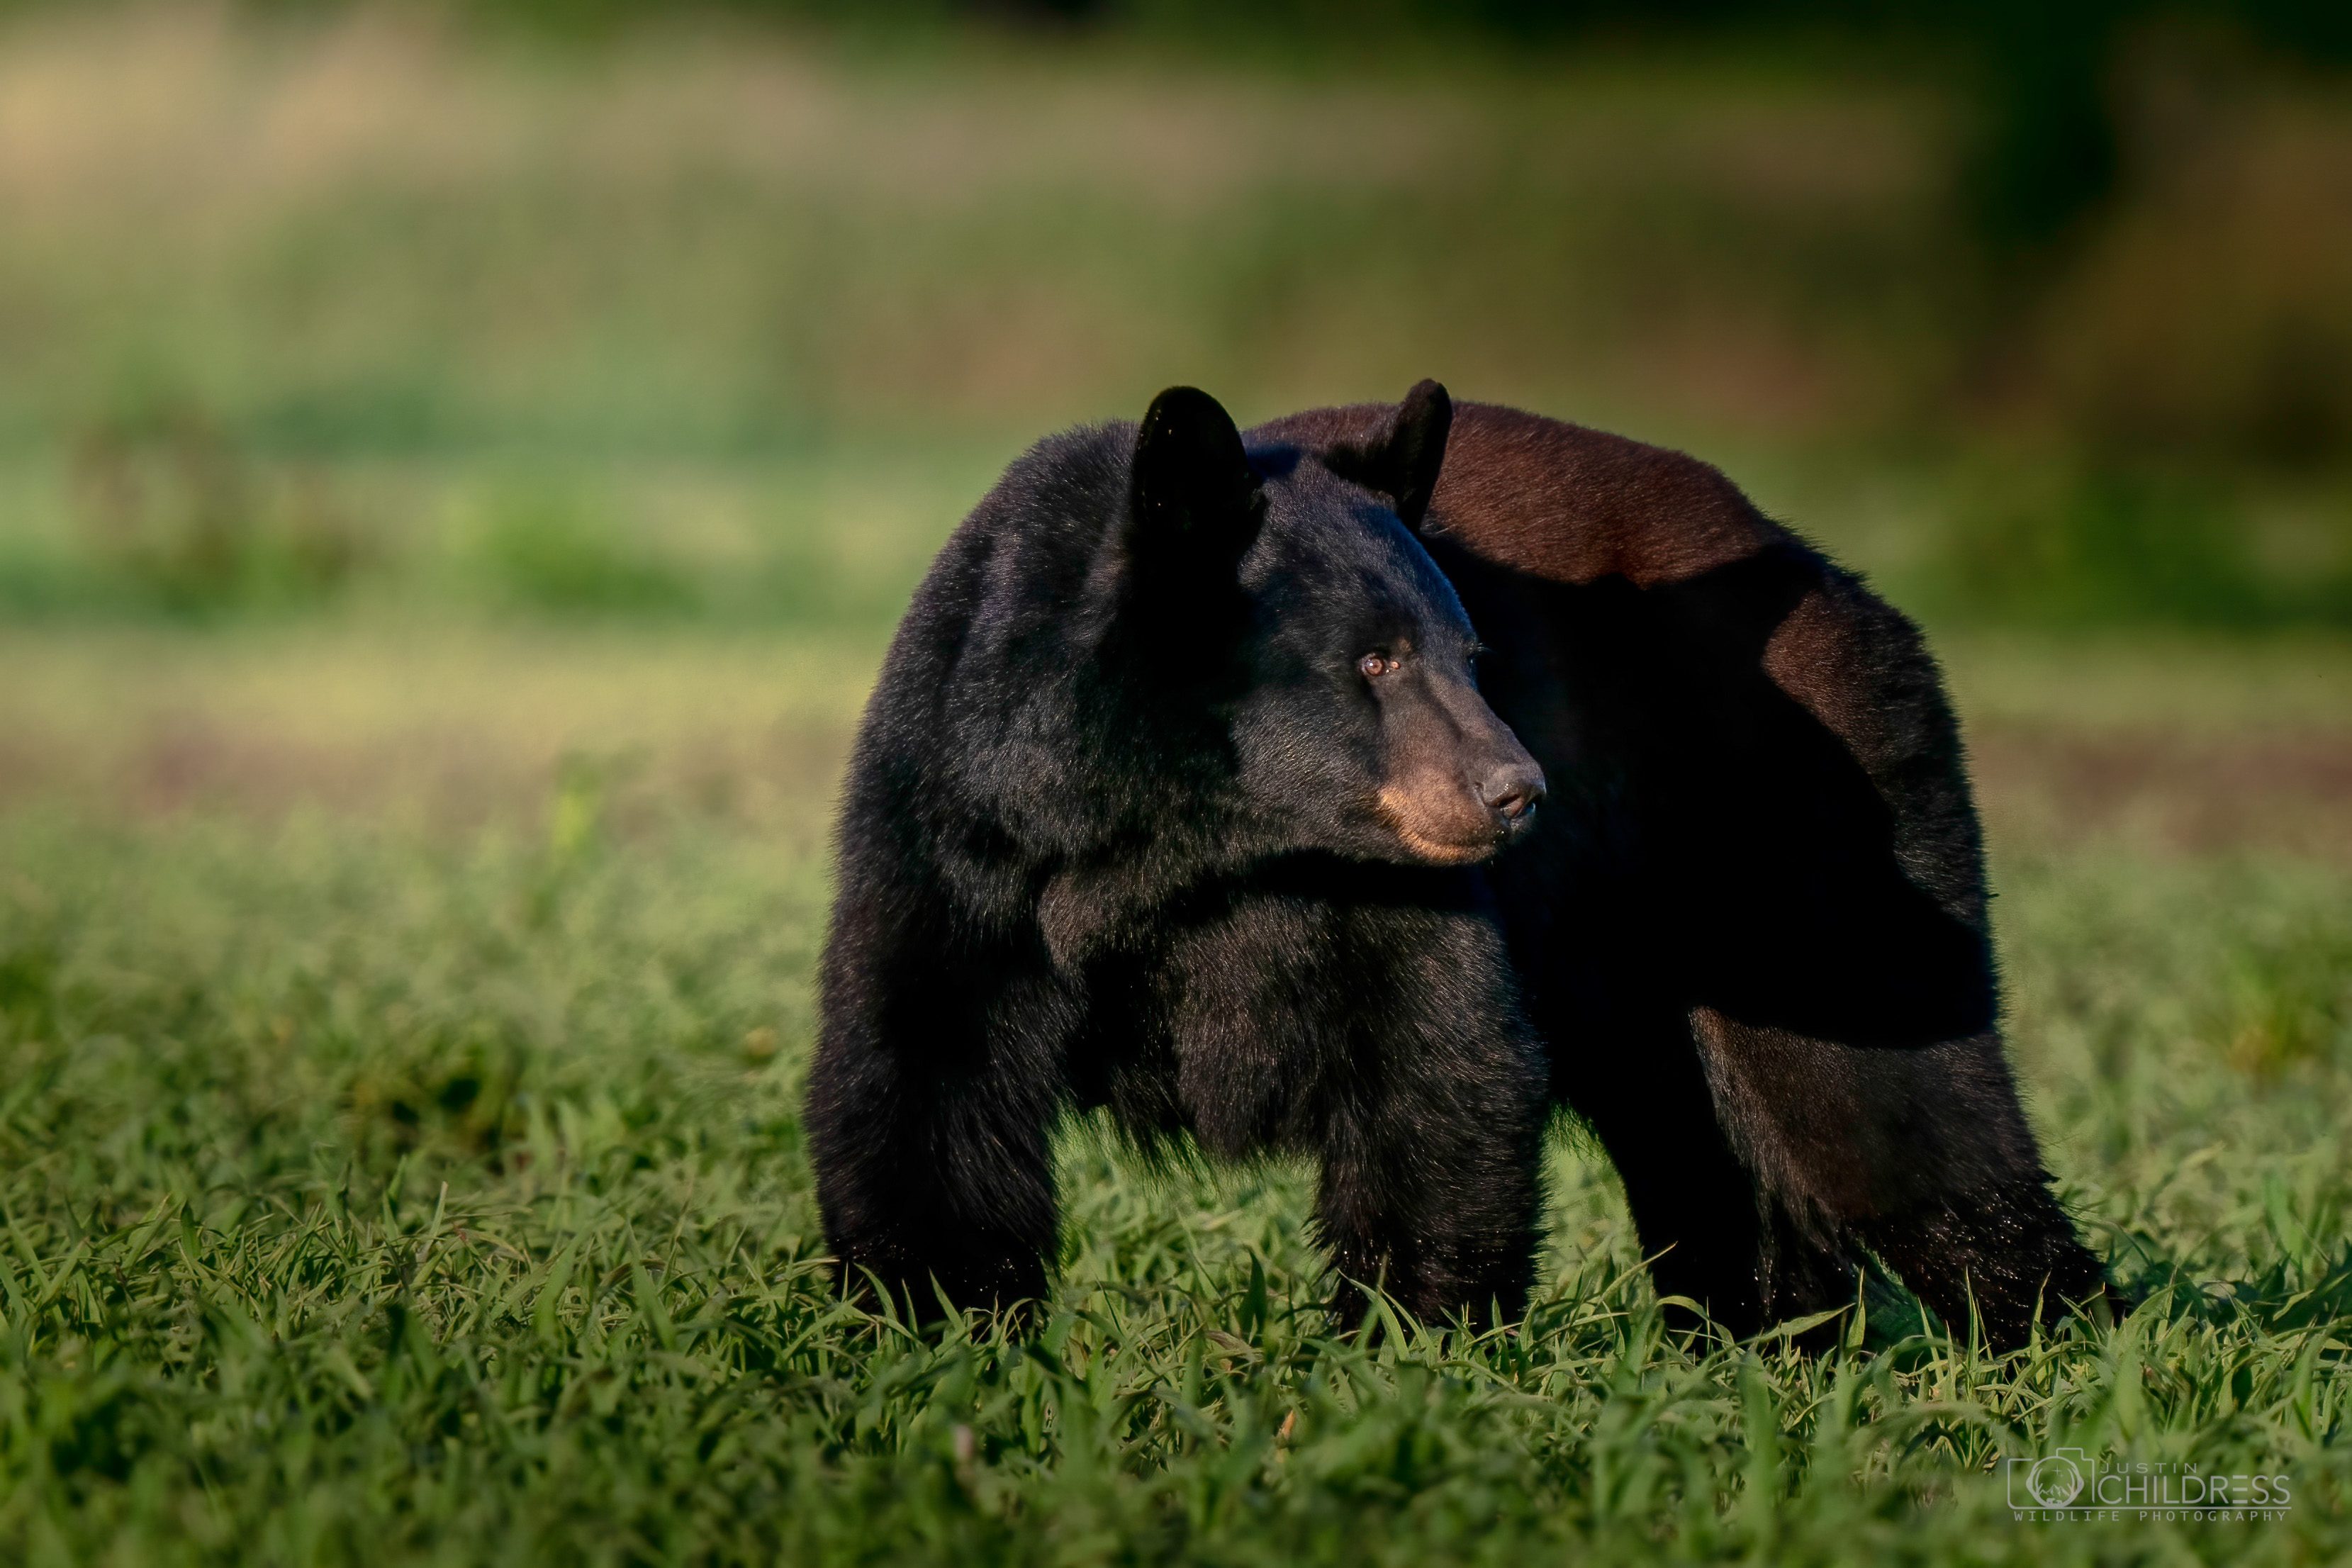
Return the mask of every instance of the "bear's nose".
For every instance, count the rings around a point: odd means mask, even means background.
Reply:
[[[1515,830],[1526,824],[1547,792],[1543,773],[1530,762],[1521,761],[1506,764],[1491,772],[1482,783],[1479,796],[1505,830]]]

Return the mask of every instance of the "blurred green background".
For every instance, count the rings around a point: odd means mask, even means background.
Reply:
[[[639,6],[614,0],[370,7],[13,6],[0,44],[0,609],[13,617],[268,615],[359,605],[771,625],[885,620],[943,529],[1020,444],[1073,421],[1133,414],[1164,384],[1205,384],[1248,419],[1444,378],[1460,395],[1508,402],[1699,450],[1930,617],[1948,624],[2345,628],[2352,606],[2352,110],[2325,10],[2279,6],[1990,8],[1956,23],[1864,6]]]
[[[1392,396],[1416,378],[1699,451],[1928,623],[1955,669],[1996,816],[2301,843],[2343,790],[2352,520],[2352,34],[2334,9],[2257,1],[1950,9],[1818,3],[1635,6],[1007,4],[636,5],[617,0],[0,6],[0,633],[14,678],[0,700],[0,797],[117,802],[531,804],[569,754],[639,758],[629,776],[666,801],[773,798],[778,822],[818,818],[846,729],[898,610],[943,534],[1027,441],[1076,421],[1135,414],[1166,384],[1204,384],[1248,421],[1320,403]]]

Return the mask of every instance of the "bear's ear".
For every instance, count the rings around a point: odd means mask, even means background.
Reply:
[[[1423,523],[1443,465],[1453,413],[1447,390],[1436,381],[1424,379],[1409,391],[1385,426],[1367,440],[1338,447],[1326,458],[1326,464],[1343,478],[1391,498],[1396,512],[1408,528],[1418,529]]]
[[[1131,481],[1130,550],[1139,569],[1169,569],[1182,577],[1234,571],[1255,537],[1262,519],[1259,476],[1251,466],[1234,421],[1213,397],[1193,387],[1168,388],[1153,400],[1139,429]]]

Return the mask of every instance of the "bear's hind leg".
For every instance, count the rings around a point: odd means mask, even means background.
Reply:
[[[1858,1272],[1851,1257],[1810,1237],[1738,1155],[1717,1120],[1717,1106],[1689,1026],[1679,1014],[1661,1012],[1643,1020],[1620,1016],[1608,1028],[1576,1028],[1576,1037],[1606,1042],[1605,1048],[1563,1049],[1556,1059],[1557,1094],[1593,1133],[1617,1172],[1658,1296],[1693,1300],[1705,1310],[1703,1319],[1678,1306],[1668,1308],[1668,1321],[1678,1329],[1696,1329],[1707,1321],[1737,1338],[1747,1338],[1774,1322],[1831,1310],[1855,1300]]]
[[[1966,1334],[1973,1308],[1986,1342],[1997,1351],[2014,1349],[2028,1341],[2037,1320],[2046,1324],[2063,1316],[2070,1308],[2111,1299],[2103,1267],[2077,1237],[2073,1223],[2048,1188],[2046,1178],[2023,1178],[1976,1192],[1924,1203],[1859,1226],[1862,1238],[1954,1331]]]
[[[1955,1331],[1966,1333],[1972,1304],[1992,1348],[2011,1350],[2028,1339],[2038,1310],[2044,1321],[2105,1292],[2103,1272],[2052,1194],[1995,1033],[1917,1047],[1856,1047],[1741,1024],[1704,1007],[1693,1015],[1722,1125],[1762,1190],[1788,1212],[1807,1214],[1872,1250]]]

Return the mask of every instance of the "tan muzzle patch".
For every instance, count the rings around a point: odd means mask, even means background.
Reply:
[[[1465,786],[1439,778],[1426,778],[1382,785],[1377,795],[1379,816],[1414,857],[1435,865],[1463,865],[1483,860],[1497,851],[1503,840],[1490,814],[1481,807]]]

